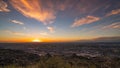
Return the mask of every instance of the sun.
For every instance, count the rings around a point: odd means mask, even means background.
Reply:
[[[33,42],[43,42],[39,39],[35,39],[33,40],[31,41]]]

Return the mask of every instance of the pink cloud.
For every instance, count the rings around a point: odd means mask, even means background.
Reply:
[[[2,0],[0,0],[0,12],[10,12],[10,10],[6,7],[8,7],[7,3]]]
[[[43,23],[44,24],[48,24],[53,23],[56,18],[56,13],[59,11],[64,11],[67,7],[68,9],[68,4],[69,6],[72,2],[71,3],[72,0],[71,1],[67,0],[62,1],[58,0],[55,1],[51,0],[34,0],[36,1],[32,0],[10,0],[10,2],[14,8],[25,16],[31,18],[35,19]]]
[[[106,16],[117,15],[115,14],[120,14],[120,9],[115,9],[117,10],[112,10],[109,14],[108,12]]]
[[[101,19],[99,17],[91,16],[87,16],[87,17],[79,19],[76,19],[72,25],[72,27],[77,27],[85,24],[89,24],[99,20]]]
[[[55,18],[55,14],[54,10],[48,9],[43,7],[42,2],[41,4],[41,0],[34,0],[36,1],[32,0],[11,0],[10,2],[14,8],[24,15],[24,16],[35,19],[39,21],[44,23],[45,24],[51,23],[56,17]]]
[[[117,23],[113,23],[109,25],[103,27],[102,29],[112,29],[110,28],[116,29],[120,29],[120,22],[115,22]]]

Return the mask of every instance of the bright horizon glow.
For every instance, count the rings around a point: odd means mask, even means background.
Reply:
[[[33,42],[43,42],[39,39],[35,39],[33,40],[31,41]]]

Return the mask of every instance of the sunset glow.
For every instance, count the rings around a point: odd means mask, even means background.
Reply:
[[[42,42],[42,41],[38,39],[35,39],[31,42]]]
[[[120,34],[120,0],[0,0],[0,64],[1,68],[7,67],[10,68],[14,67],[15,68],[19,68],[23,67],[24,68],[28,67],[35,68],[87,68],[85,67],[94,68],[103,68],[110,67],[108,68],[120,67]],[[103,62],[105,61],[109,61],[110,62],[105,63]],[[19,51],[21,50],[22,52]],[[102,58],[102,63],[101,61]]]
[[[43,42],[67,42],[80,41],[97,40],[102,40],[111,41],[118,40],[119,37],[120,39],[120,0],[0,0],[0,42]],[[40,39],[33,39],[35,38],[40,38]],[[42,41],[40,40],[41,39],[42,39]]]

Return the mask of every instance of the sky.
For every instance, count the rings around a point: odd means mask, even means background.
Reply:
[[[62,42],[86,40],[103,40],[107,38],[107,40],[113,40],[117,38],[117,40],[120,39],[120,0],[0,0],[0,42],[31,42],[34,40],[39,40],[43,42]]]

